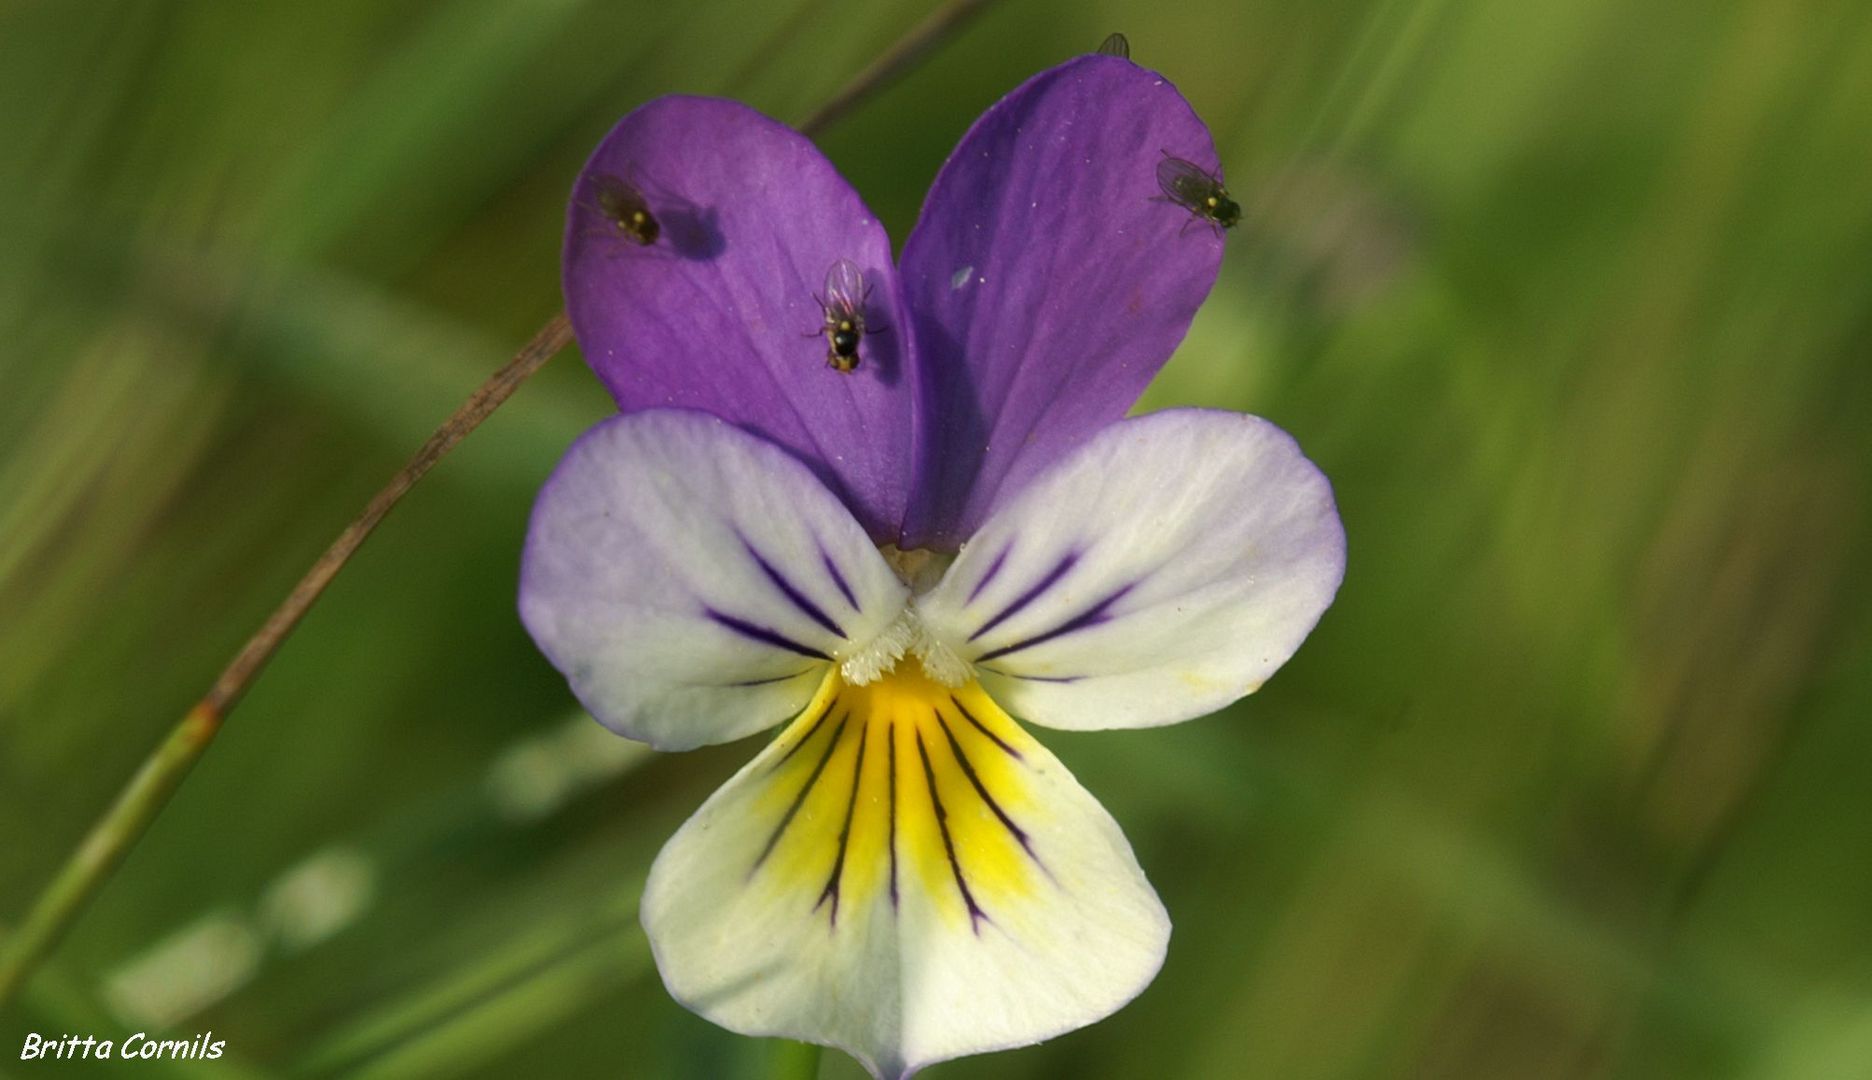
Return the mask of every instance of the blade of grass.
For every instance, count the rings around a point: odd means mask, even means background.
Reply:
[[[378,1005],[315,1044],[289,1071],[304,1075],[359,1075],[423,1059],[432,1065],[437,1056],[453,1057],[462,1041],[484,1050],[501,1032],[489,1028],[493,1016],[505,1016],[521,1029],[533,1030],[543,1012],[550,1014],[577,1007],[577,995],[564,992],[592,980],[609,985],[623,984],[649,971],[650,954],[636,928],[633,906],[608,913],[606,918],[571,920],[542,928],[446,972],[415,990]],[[546,1002],[532,1000],[548,990]],[[637,888],[619,891],[634,896]]]

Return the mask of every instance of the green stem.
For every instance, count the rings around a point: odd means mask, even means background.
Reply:
[[[0,1006],[10,1001],[39,962],[51,951],[90,896],[118,864],[157,813],[212,738],[216,722],[198,704],[141,766],[112,806],[44,890],[18,930],[7,939],[5,950],[0,950]]]
[[[820,1045],[784,1040],[773,1040],[766,1073],[768,1080],[818,1080],[822,1049]]]
[[[18,931],[0,947],[0,1009],[13,1000],[30,974],[58,944],[82,910],[146,831],[221,729],[223,721],[316,600],[385,516],[424,475],[510,396],[522,382],[573,339],[564,314],[555,315],[509,362],[492,375],[429,439],[326,550],[225,668],[205,696],[188,712],[138,770],[33,905]]]

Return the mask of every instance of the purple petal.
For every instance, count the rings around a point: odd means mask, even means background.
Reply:
[[[1217,160],[1209,132],[1174,87],[1160,76],[1117,57],[1088,55],[1036,76],[988,111],[965,137],[940,173],[903,254],[901,274],[915,322],[923,381],[918,483],[905,521],[903,546],[958,547],[996,504],[1087,436],[1122,416],[1178,344],[1216,277],[1223,245],[1213,229],[1161,195],[1155,172],[1165,153],[1213,170]]]
[[[664,97],[633,111],[602,141],[574,187],[566,234],[563,280],[568,310],[586,359],[625,411],[681,405],[713,413],[778,443],[804,460],[879,542],[895,540],[907,498],[911,463],[909,332],[898,329],[899,292],[886,231],[824,157],[805,137],[741,104],[708,98]],[[822,306],[828,274],[841,259],[857,265],[870,289],[862,314],[878,332],[864,335],[855,372],[829,368]],[[660,228],[653,244],[636,243],[605,211],[625,182],[638,191]]]
[[[830,666],[878,635],[902,610],[906,590],[842,505],[790,454],[717,418],[689,410],[650,410],[602,422],[573,445],[539,496],[529,527],[520,591],[521,619],[594,717],[618,732],[664,749],[681,749],[740,737],[784,720],[808,704]]]
[[[1156,726],[1208,714],[1255,690],[1293,654],[1331,602],[1344,575],[1345,537],[1328,482],[1285,432],[1259,418],[1218,411],[1176,408],[1110,425],[999,508],[917,607],[931,630],[970,663],[996,701],[1034,724],[1073,729]]]

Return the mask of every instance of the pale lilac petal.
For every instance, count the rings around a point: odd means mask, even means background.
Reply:
[[[694,407],[721,416],[795,452],[843,500],[877,541],[895,540],[905,505],[911,470],[910,333],[900,328],[898,287],[886,231],[810,140],[735,101],[665,96],[630,113],[601,143],[575,185],[568,219],[563,274],[567,307],[585,357],[625,411],[662,406]],[[858,369],[847,374],[828,367],[821,305],[828,274],[840,260],[851,260],[870,287],[863,314],[880,332],[865,335]],[[604,187],[620,179],[639,190],[661,228],[655,243],[641,247],[602,213]]]
[[[1181,340],[1217,275],[1223,240],[1183,208],[1162,199],[1155,172],[1166,152],[1210,170],[1218,167],[1210,133],[1175,88],[1160,76],[1118,57],[1097,55],[1078,58],[1031,79],[987,112],[967,134],[943,168],[903,252],[901,274],[916,327],[921,383],[918,483],[905,522],[904,545],[954,549],[1001,499],[1100,428],[1122,416]]]
[[[1344,575],[1345,540],[1328,481],[1286,433],[1260,418],[1222,411],[1178,409],[1123,421],[1106,429],[997,510],[918,606],[930,628],[976,670],[987,690],[1014,715],[1045,726],[1080,729],[1158,726],[1208,714],[1254,691],[1293,654],[1331,602]]]
[[[799,461],[780,448],[707,414],[685,410],[651,410],[607,420],[575,442],[543,490],[533,511],[522,568],[519,610],[530,633],[596,718],[620,733],[669,751],[735,739],[784,721],[808,703],[830,667],[877,636],[902,610],[907,592],[847,510]]]

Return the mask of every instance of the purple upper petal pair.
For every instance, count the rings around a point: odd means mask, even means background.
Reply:
[[[1179,342],[1216,276],[1223,242],[1179,206],[1157,197],[1155,167],[1166,153],[1212,169],[1217,161],[1209,132],[1164,78],[1117,57],[1087,56],[1029,80],[981,117],[947,161],[895,268],[882,225],[806,138],[736,102],[688,97],[659,98],[628,115],[600,145],[575,186],[566,239],[564,281],[568,310],[587,359],[625,411],[672,405],[704,409],[787,448],[839,495],[876,543],[955,550],[995,506],[1092,433],[1122,416]],[[856,264],[868,284],[859,367],[846,373],[828,365],[822,304],[828,272],[842,259]],[[608,194],[623,181],[639,192],[662,229],[657,243],[640,246],[616,227]]]

